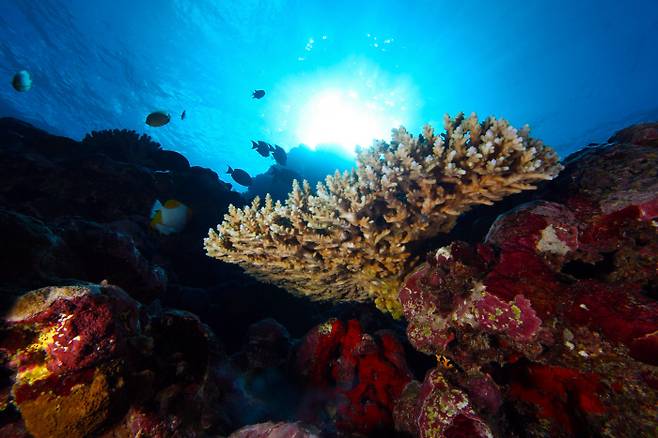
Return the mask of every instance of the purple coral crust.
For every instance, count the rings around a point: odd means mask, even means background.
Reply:
[[[449,385],[442,375],[440,369],[433,369],[427,375],[420,389],[419,396],[419,414],[417,420],[419,434],[420,438],[426,438],[443,436],[448,437],[455,436],[492,437],[491,432],[488,427],[473,409],[465,393]]]
[[[540,327],[541,321],[537,316],[531,305],[530,301],[521,295],[516,295],[513,301],[505,302],[495,296],[485,292],[483,297],[475,303],[480,327],[487,331],[503,333],[516,341],[528,341],[534,338]]]
[[[281,422],[277,423],[271,422],[266,422],[257,424],[246,426],[232,433],[228,438],[319,438],[318,432],[300,423],[287,423]]]
[[[409,340],[418,350],[431,354],[444,352],[450,342],[455,339],[455,329],[479,330],[507,338],[512,342],[526,342],[534,339],[541,327],[541,322],[529,300],[519,293],[509,301],[505,301],[489,292],[476,280],[484,275],[485,260],[479,255],[482,251],[467,251],[465,244],[457,242],[437,252],[435,263],[426,263],[408,276],[399,294],[405,316],[409,322],[407,332]]]
[[[573,213],[566,206],[553,202],[540,201],[530,204],[525,204],[501,216],[492,226],[486,238],[487,243],[506,250],[526,250],[538,254],[547,255],[551,253],[563,256],[574,250],[578,247],[578,222]]]

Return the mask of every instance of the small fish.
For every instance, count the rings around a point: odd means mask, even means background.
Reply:
[[[285,166],[287,161],[287,155],[284,149],[278,145],[274,145],[274,147],[270,145],[269,146],[273,157],[277,163],[278,164],[282,166]]]
[[[182,119],[180,120],[185,120],[186,116],[186,110],[182,110],[184,111],[182,112],[180,118]]]
[[[29,72],[25,70],[19,70],[13,77],[12,81],[12,85],[15,90],[19,92],[25,92],[30,90],[32,86],[32,81],[31,76]]]
[[[260,141],[256,142],[252,141],[252,149],[256,149],[259,154],[264,157],[268,157],[270,153],[270,145],[262,141]]]
[[[260,89],[256,89],[252,94],[252,98],[259,99],[261,99],[265,94],[265,90]]]
[[[169,123],[171,118],[169,114],[163,111],[156,111],[149,114],[146,119],[145,123],[150,126],[155,127],[160,127],[165,125]]]
[[[191,209],[179,201],[170,199],[163,204],[156,200],[151,210],[151,216],[150,227],[165,235],[168,235],[182,231],[187,223],[191,214]]]
[[[245,171],[241,169],[232,169],[229,165],[226,173],[231,175],[234,181],[239,184],[245,186],[249,186],[253,183],[251,176]]]

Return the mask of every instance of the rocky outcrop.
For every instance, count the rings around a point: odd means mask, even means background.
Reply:
[[[425,436],[474,436],[583,436],[588,435],[651,436],[655,427],[658,343],[656,328],[658,324],[658,235],[655,224],[658,217],[658,145],[654,133],[657,125],[642,125],[619,132],[613,139],[632,142],[601,145],[580,151],[566,160],[566,168],[557,179],[543,188],[544,199],[522,204],[497,218],[483,242],[472,245],[458,241],[434,251],[425,263],[408,277],[399,295],[409,324],[406,332],[412,344],[421,351],[436,355],[440,365],[427,376],[423,384],[406,388],[395,415],[398,428]],[[444,388],[433,398],[427,398],[437,384]]]

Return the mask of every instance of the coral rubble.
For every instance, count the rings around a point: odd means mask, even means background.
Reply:
[[[416,243],[452,228],[460,214],[477,204],[488,205],[510,194],[533,188],[536,182],[553,178],[561,168],[554,152],[540,141],[530,137],[528,128],[517,130],[502,119],[488,118],[480,123],[474,114],[465,118],[460,114],[455,119],[445,118],[445,133],[438,135],[427,125],[422,135],[414,137],[403,128],[393,131],[392,143],[380,142],[358,155],[356,171],[327,177],[326,182],[318,185],[314,195],[308,183],[294,183],[286,203],[274,202],[268,195],[262,207],[258,199],[243,209],[231,207],[216,231],[211,229],[205,243],[208,255],[241,266],[256,278],[284,287],[290,291],[317,299],[373,301],[380,309],[399,315],[401,309],[396,295],[403,275],[418,260],[412,250]]]

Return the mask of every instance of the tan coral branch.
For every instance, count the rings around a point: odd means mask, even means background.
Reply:
[[[285,203],[273,203],[268,194],[262,207],[259,198],[242,210],[232,206],[216,230],[210,230],[204,244],[208,255],[230,263],[238,264],[254,277],[283,287],[291,292],[324,300],[373,300],[380,309],[399,315],[400,307],[397,297],[398,286],[415,259],[408,248],[410,244],[450,230],[454,225],[458,216],[477,204],[490,205],[508,195],[533,188],[536,182],[554,178],[561,169],[554,151],[529,135],[529,128],[515,129],[505,120],[489,117],[481,123],[474,113],[467,117],[460,113],[454,120],[446,115],[444,122],[445,133],[437,136],[431,126],[425,126],[422,136],[413,137],[402,127],[393,131],[391,143],[379,142],[358,154],[356,168],[352,172],[336,173],[318,185],[314,194],[306,180],[301,186],[296,180]]]

